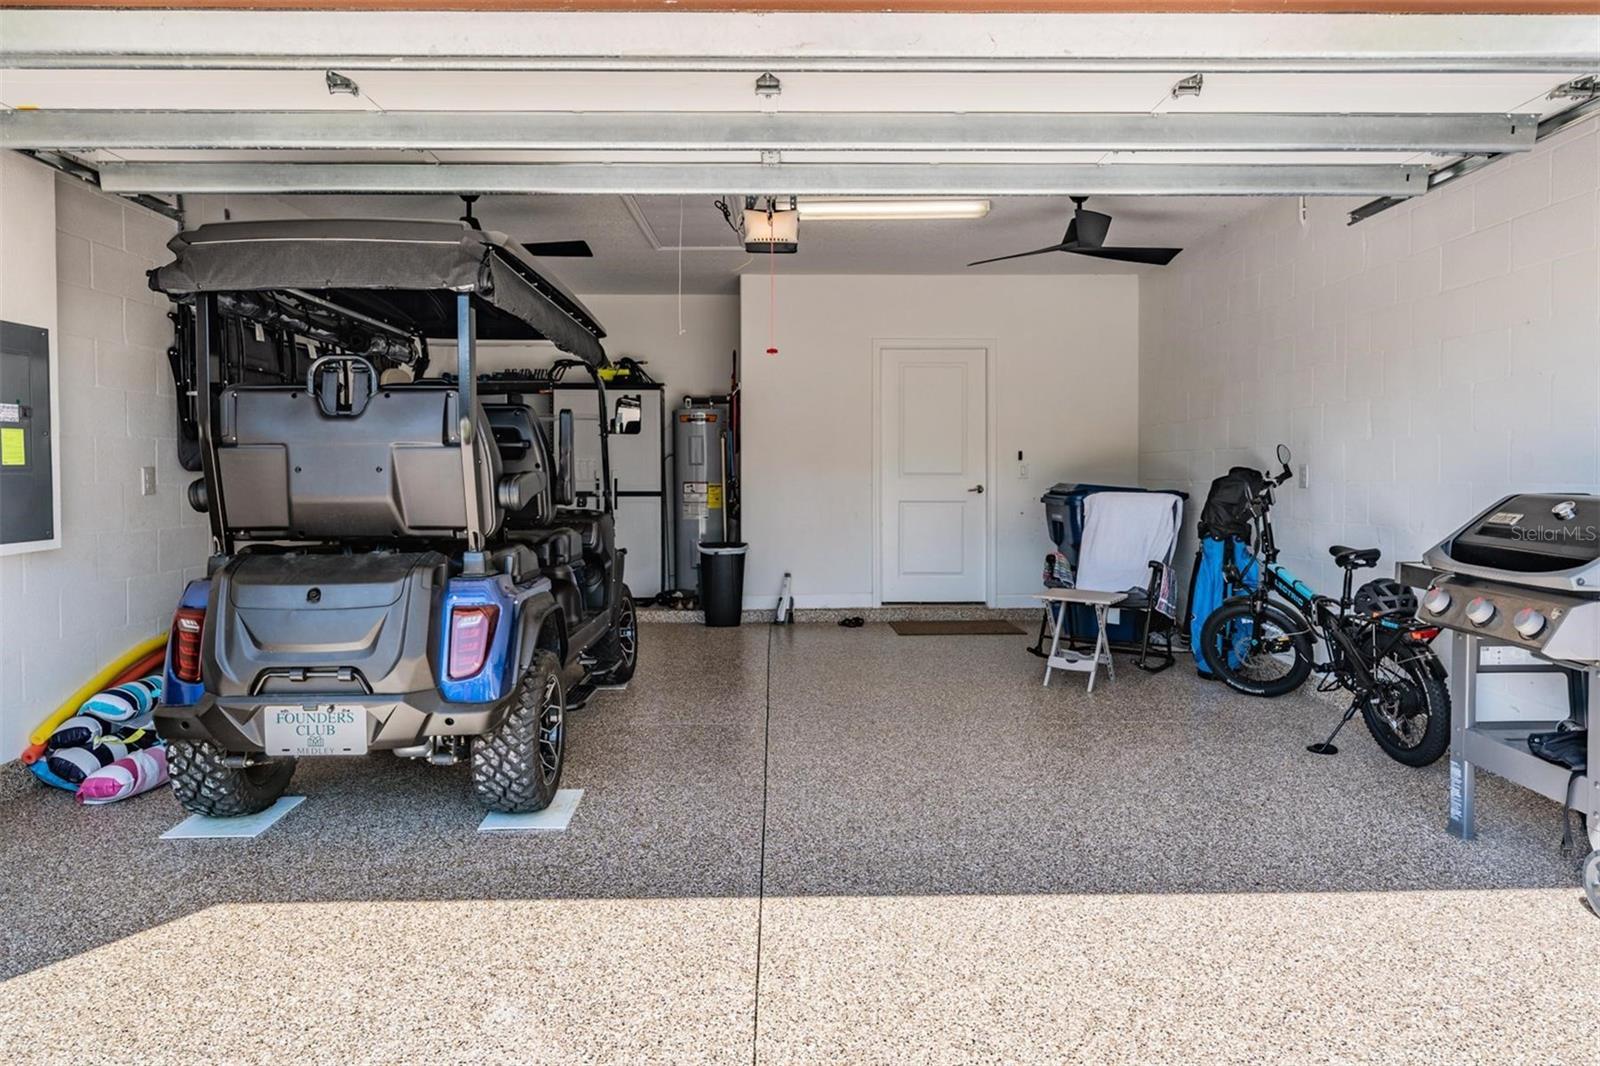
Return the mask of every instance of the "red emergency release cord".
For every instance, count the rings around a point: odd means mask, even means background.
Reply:
[[[772,357],[779,353],[775,343],[776,300],[775,291],[775,244],[769,244],[769,344],[765,353]]]

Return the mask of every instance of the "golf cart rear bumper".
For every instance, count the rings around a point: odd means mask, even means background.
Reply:
[[[265,752],[265,721],[269,707],[333,705],[361,708],[367,712],[368,750],[385,750],[416,745],[432,737],[479,736],[496,727],[506,712],[506,703],[449,703],[433,690],[414,693],[356,696],[347,693],[266,697],[218,697],[208,694],[192,706],[159,706],[154,714],[157,731],[165,740],[205,740],[230,753]]]

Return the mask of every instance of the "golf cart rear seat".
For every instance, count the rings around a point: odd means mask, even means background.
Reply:
[[[257,535],[315,539],[462,536],[468,525],[457,427],[458,394],[453,388],[437,385],[409,385],[380,388],[360,408],[328,415],[317,397],[300,386],[233,386],[222,393],[217,431],[219,473],[229,488],[226,519],[229,528]],[[502,525],[504,501],[516,501],[536,480],[517,472],[504,476],[487,417],[478,405],[473,446],[478,474],[478,526],[488,538]]]
[[[494,436],[501,465],[507,472],[527,476],[537,487],[523,498],[528,502],[506,515],[505,532],[506,539],[525,544],[534,551],[543,567],[552,568],[581,562],[585,545],[581,534],[566,524],[550,525],[554,517],[554,496],[550,472],[554,466],[547,440],[531,410],[525,404],[497,403],[485,408]]]

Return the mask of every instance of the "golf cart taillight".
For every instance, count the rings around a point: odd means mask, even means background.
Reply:
[[[482,669],[487,658],[499,611],[498,606],[491,605],[455,606],[451,613],[448,672],[449,679],[457,680],[474,676]]]
[[[206,613],[204,608],[181,607],[176,611],[170,637],[172,670],[175,677],[182,682],[197,683],[201,681],[201,636]]]
[[[1432,642],[1441,632],[1441,627],[1424,627],[1410,630],[1407,634],[1407,639],[1421,643]]]

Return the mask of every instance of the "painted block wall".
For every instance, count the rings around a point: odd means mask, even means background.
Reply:
[[[875,341],[991,341],[996,436],[996,602],[1003,606],[1029,606],[1040,583],[1043,555],[1049,548],[1039,496],[1057,480],[1134,483],[1137,473],[1137,279],[1132,276],[778,276],[771,299],[768,277],[745,275],[742,280],[743,537],[750,544],[745,583],[746,608],[771,608],[785,571],[793,573],[797,606],[869,606],[874,598],[873,547],[879,526],[873,510],[873,354]],[[1018,477],[1016,451],[1024,451],[1029,477]],[[766,356],[771,328],[781,354]]]
[[[1146,485],[1185,485],[1199,502],[1211,480],[1236,464],[1265,467],[1281,440],[1309,470],[1308,487],[1282,489],[1275,523],[1285,564],[1319,588],[1333,592],[1339,574],[1325,550],[1330,543],[1382,547],[1386,575],[1396,559],[1413,559],[1503,494],[1516,491],[1600,492],[1600,120],[1593,119],[1542,143],[1527,155],[1503,161],[1353,227],[1344,223],[1354,200],[1313,200],[1302,224],[1295,200],[1278,201],[1184,252],[1171,267],[1141,276],[1140,475]],[[1509,702],[1564,699],[1550,678],[1501,686]]]
[[[56,320],[52,332],[61,381],[58,445],[62,490],[62,547],[0,560],[0,762],[18,755],[32,726],[101,666],[137,641],[164,631],[185,580],[202,573],[208,543],[203,517],[188,509],[183,492],[191,477],[176,463],[174,391],[164,352],[172,340],[166,299],[148,290],[143,271],[169,258],[164,245],[176,229],[171,221],[64,177],[13,153],[4,153],[6,218],[13,219],[13,195],[42,236],[21,239],[9,224],[0,245],[9,282],[19,268],[36,282],[45,277]],[[140,467],[156,467],[156,493],[140,494]],[[30,174],[24,182],[8,180],[14,172]]]

